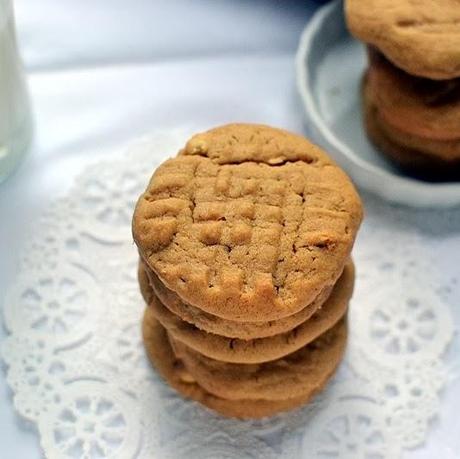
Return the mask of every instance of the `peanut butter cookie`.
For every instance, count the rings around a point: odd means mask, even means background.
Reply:
[[[460,141],[455,140],[447,141],[432,140],[415,136],[401,131],[387,123],[380,115],[380,111],[376,106],[365,82],[364,81],[363,94],[364,120],[367,133],[372,142],[390,159],[406,170],[427,178],[440,179],[457,179],[460,175]]]
[[[256,400],[229,400],[218,397],[208,392],[196,383],[184,367],[181,361],[174,355],[165,330],[152,315],[148,314],[144,317],[143,328],[144,343],[149,358],[153,365],[165,380],[183,396],[201,403],[211,409],[225,416],[243,419],[252,419],[265,417],[296,408],[310,400],[315,394],[314,392],[308,393],[301,397],[276,401],[260,399]]]
[[[181,297],[183,301],[216,316],[235,321],[272,321],[295,314],[314,301],[323,289],[334,284],[340,275],[349,256],[362,216],[361,202],[349,178],[324,152],[304,138],[281,130],[259,125],[232,124],[194,136],[176,158],[168,160],[158,168],[137,204],[133,220],[133,236],[142,257],[165,285]]]
[[[413,75],[437,80],[452,79],[460,76],[460,7],[457,0],[345,0],[345,14],[348,27],[352,34],[359,39],[378,48],[384,55],[398,67]]]
[[[147,304],[150,304],[149,297],[152,293],[151,288],[162,304],[168,308],[172,313],[203,331],[231,338],[239,338],[245,340],[270,337],[291,330],[308,319],[322,306],[329,296],[333,287],[329,286],[322,290],[316,299],[300,311],[294,314],[278,320],[252,322],[254,321],[241,322],[224,319],[214,315],[205,312],[189,304],[184,303],[179,296],[164,286],[160,281],[153,271],[149,270],[143,262],[140,268],[146,272],[138,274],[146,278],[146,282],[139,280],[144,284],[147,291],[143,293]],[[147,284],[150,283],[151,289]]]
[[[320,309],[309,319],[291,330],[271,337],[246,340],[225,337],[220,335],[203,331],[184,321],[178,316],[170,312],[155,295],[152,295],[149,305],[154,316],[173,338],[181,342],[202,354],[208,357],[225,362],[238,363],[259,363],[274,360],[296,351],[315,339],[338,322],[345,314],[353,289],[354,279],[353,266],[350,262],[345,269],[343,274],[337,283],[328,299]]]
[[[412,76],[397,68],[386,60],[382,55],[373,49],[369,52],[370,64],[367,76],[367,83],[380,115],[385,121],[389,125],[408,134],[434,141],[456,141],[460,144],[460,78],[444,81],[436,81]]]
[[[182,361],[185,367],[197,383],[207,391],[221,398],[237,400],[244,399],[282,400],[301,397],[311,393],[316,393],[334,373],[341,360],[345,348],[347,333],[346,321],[341,321],[312,342],[293,353],[273,361],[256,364],[241,364],[222,362],[205,356],[195,351],[168,335],[176,356]]]

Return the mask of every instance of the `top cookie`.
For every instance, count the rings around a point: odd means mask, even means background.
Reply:
[[[209,313],[231,320],[274,320],[294,314],[313,301],[323,288],[336,282],[350,253],[362,215],[360,199],[347,175],[321,150],[302,137],[281,130],[259,125],[234,124],[217,128],[192,138],[178,156],[163,163],[155,172],[145,192],[138,201],[133,218],[133,235],[143,259],[168,287],[189,303]]]
[[[450,79],[460,76],[460,5],[458,0],[346,0],[345,5],[346,22],[351,33],[359,39],[375,46],[391,61],[397,66],[413,75],[434,79]]]

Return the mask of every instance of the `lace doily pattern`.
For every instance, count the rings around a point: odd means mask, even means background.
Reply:
[[[144,305],[138,290],[136,277],[137,253],[132,241],[130,224],[133,206],[153,170],[165,157],[175,154],[186,138],[183,133],[171,132],[140,141],[118,159],[90,166],[78,178],[68,196],[55,202],[37,224],[20,261],[20,273],[5,297],[4,319],[9,335],[2,345],[2,354],[7,367],[7,380],[13,392],[15,409],[24,417],[37,425],[43,450],[50,458],[241,458],[398,458],[404,450],[421,445],[427,437],[430,420],[439,412],[440,394],[449,378],[448,369],[442,359],[454,335],[449,293],[459,280],[441,278],[434,263],[435,243],[429,232],[420,232],[416,212],[394,208],[367,196],[367,216],[356,244],[357,283],[350,310],[350,337],[346,357],[337,375],[324,392],[306,407],[265,420],[243,421],[225,419],[195,403],[183,399],[163,383],[147,362],[142,345],[140,325]]]

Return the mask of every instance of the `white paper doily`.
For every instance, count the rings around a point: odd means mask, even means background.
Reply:
[[[136,280],[137,253],[132,241],[130,226],[133,206],[155,167],[164,159],[175,154],[186,138],[183,133],[171,132],[137,142],[130,151],[116,159],[92,165],[83,171],[66,197],[55,202],[36,225],[21,259],[20,274],[5,298],[4,318],[9,334],[2,347],[2,354],[7,366],[7,380],[14,394],[14,405],[20,415],[36,424],[45,455],[50,458],[97,457],[162,459],[199,458],[398,458],[404,450],[422,445],[428,434],[429,422],[439,411],[441,390],[448,380],[450,368],[441,359],[454,335],[448,291],[458,278],[440,279],[435,267],[431,237],[417,230],[405,209],[397,209],[367,196],[367,216],[360,233],[354,253],[357,270],[357,283],[350,311],[350,339],[344,363],[328,388],[307,407],[260,421],[241,421],[225,419],[195,403],[183,399],[162,382],[147,362],[141,342],[140,323],[144,307]]]

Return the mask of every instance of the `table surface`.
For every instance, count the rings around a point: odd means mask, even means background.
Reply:
[[[15,0],[19,41],[28,76],[36,124],[36,136],[30,152],[16,174],[0,187],[0,299],[17,272],[18,254],[36,218],[52,200],[66,192],[75,176],[88,162],[109,156],[133,139],[154,130],[182,126],[203,128],[233,121],[262,122],[305,133],[302,109],[295,90],[294,56],[301,31],[316,7],[312,1],[226,0],[111,0],[62,2],[58,0]],[[4,459],[41,457],[37,435],[12,411],[11,396],[2,373],[0,379],[0,456]],[[436,434],[430,437],[425,448],[411,453],[407,457],[430,458],[436,449]],[[446,253],[460,242],[456,236],[445,248]],[[2,328],[0,339],[6,334]],[[446,413],[453,418],[456,413]]]

